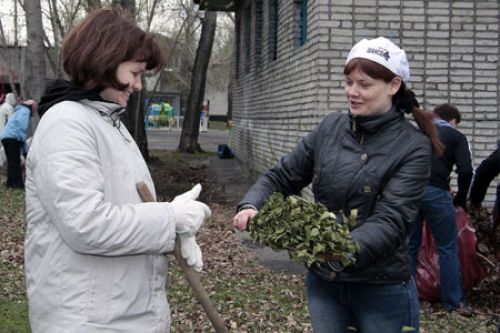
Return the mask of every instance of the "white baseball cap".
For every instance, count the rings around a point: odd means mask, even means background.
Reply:
[[[410,78],[410,72],[409,65],[405,51],[397,46],[387,38],[383,37],[379,37],[375,39],[364,39],[355,44],[351,49],[347,58],[346,63],[347,64],[353,59],[358,58],[370,60],[375,62],[385,67],[403,79],[403,81],[408,81]]]

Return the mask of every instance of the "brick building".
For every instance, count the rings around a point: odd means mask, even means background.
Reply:
[[[498,59],[500,51],[500,5],[498,0],[425,0],[421,1],[397,0],[217,0],[201,0],[201,7],[210,10],[234,10],[236,18],[235,83],[233,88],[232,105],[234,129],[232,148],[239,159],[253,171],[258,173],[268,168],[287,152],[328,112],[346,112],[347,108],[342,85],[342,69],[350,47],[362,38],[388,37],[407,51],[411,70],[409,86],[415,93],[424,108],[431,109],[438,104],[447,102],[457,105],[464,117],[459,129],[469,138],[475,166],[496,147],[500,129],[500,68]],[[492,182],[487,200],[492,201],[496,182]]]

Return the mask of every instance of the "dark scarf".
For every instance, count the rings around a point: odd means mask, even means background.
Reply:
[[[103,100],[99,93],[100,93],[100,89],[86,90],[84,87],[76,85],[66,80],[57,79],[51,82],[46,89],[45,94],[41,98],[38,111],[40,119],[46,111],[51,107],[56,104],[63,101],[79,101],[85,99],[97,101],[101,101]]]

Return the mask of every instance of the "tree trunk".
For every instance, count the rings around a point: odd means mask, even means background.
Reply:
[[[131,95],[127,105],[127,110],[122,119],[122,120],[134,139],[138,146],[144,159],[148,162],[150,160],[147,137],[145,129],[144,116],[144,106],[142,102],[144,93],[140,92]],[[112,0],[112,7],[119,7],[130,12],[131,17],[135,17],[136,7],[135,0]],[[144,88],[145,86],[144,76],[141,83]]]
[[[123,121],[129,131],[134,139],[140,150],[143,157],[146,161],[150,161],[149,151],[144,119],[145,112],[144,111],[144,103],[142,103],[144,95],[144,92],[136,92],[131,95],[127,106],[127,110],[124,115]],[[143,88],[145,83],[143,77]]]
[[[0,52],[0,60],[6,64],[7,66],[7,76],[11,90],[11,91],[17,99],[18,95],[15,85],[12,73],[12,69],[10,59],[10,57],[5,57],[2,52],[1,54]],[[5,36],[3,29],[3,25],[0,17],[0,46],[6,48],[7,48],[7,44]]]
[[[14,27],[14,46],[19,46],[19,41],[18,23],[18,7],[17,0],[13,0],[14,6],[14,23],[13,21]]]
[[[25,68],[23,75],[23,85],[25,94],[24,98],[32,98],[39,101],[45,89],[46,72],[45,53],[43,39],[43,30],[41,9],[40,0],[31,0],[25,2],[27,34],[27,52]]]
[[[178,148],[178,151],[192,153],[203,152],[198,142],[200,118],[203,99],[204,95],[208,66],[212,50],[217,20],[217,12],[210,12],[206,11],[202,24],[202,29],[193,67],[191,78],[191,86],[182,128],[181,136]]]
[[[142,91],[137,94],[138,96],[135,108],[137,110],[135,113],[135,134],[136,132],[135,140],[141,152],[144,159],[149,162],[150,158],[146,130],[144,119],[145,115],[144,105],[143,101],[145,95],[143,91]],[[144,83],[144,77],[143,80]]]

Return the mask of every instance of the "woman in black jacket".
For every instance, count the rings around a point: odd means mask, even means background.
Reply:
[[[432,113],[419,109],[412,92],[405,87],[409,78],[409,67],[405,52],[386,38],[380,37],[372,40],[362,40],[351,49],[344,68],[346,94],[349,113],[330,113],[287,155],[255,183],[240,203],[233,224],[236,229],[244,230],[271,193],[277,191],[287,195],[296,194],[311,183],[315,201],[323,203],[330,211],[350,212],[353,208],[358,210],[356,222],[350,233],[359,246],[354,266],[344,267],[336,260],[311,267],[306,280],[309,308],[314,332],[345,332],[351,327],[365,333],[370,332],[399,333],[406,326],[419,330],[419,306],[415,284],[411,277],[407,240],[409,226],[415,219],[420,199],[429,178],[432,152],[440,154],[443,148],[438,139]],[[404,113],[411,113],[420,130],[405,119]]]

